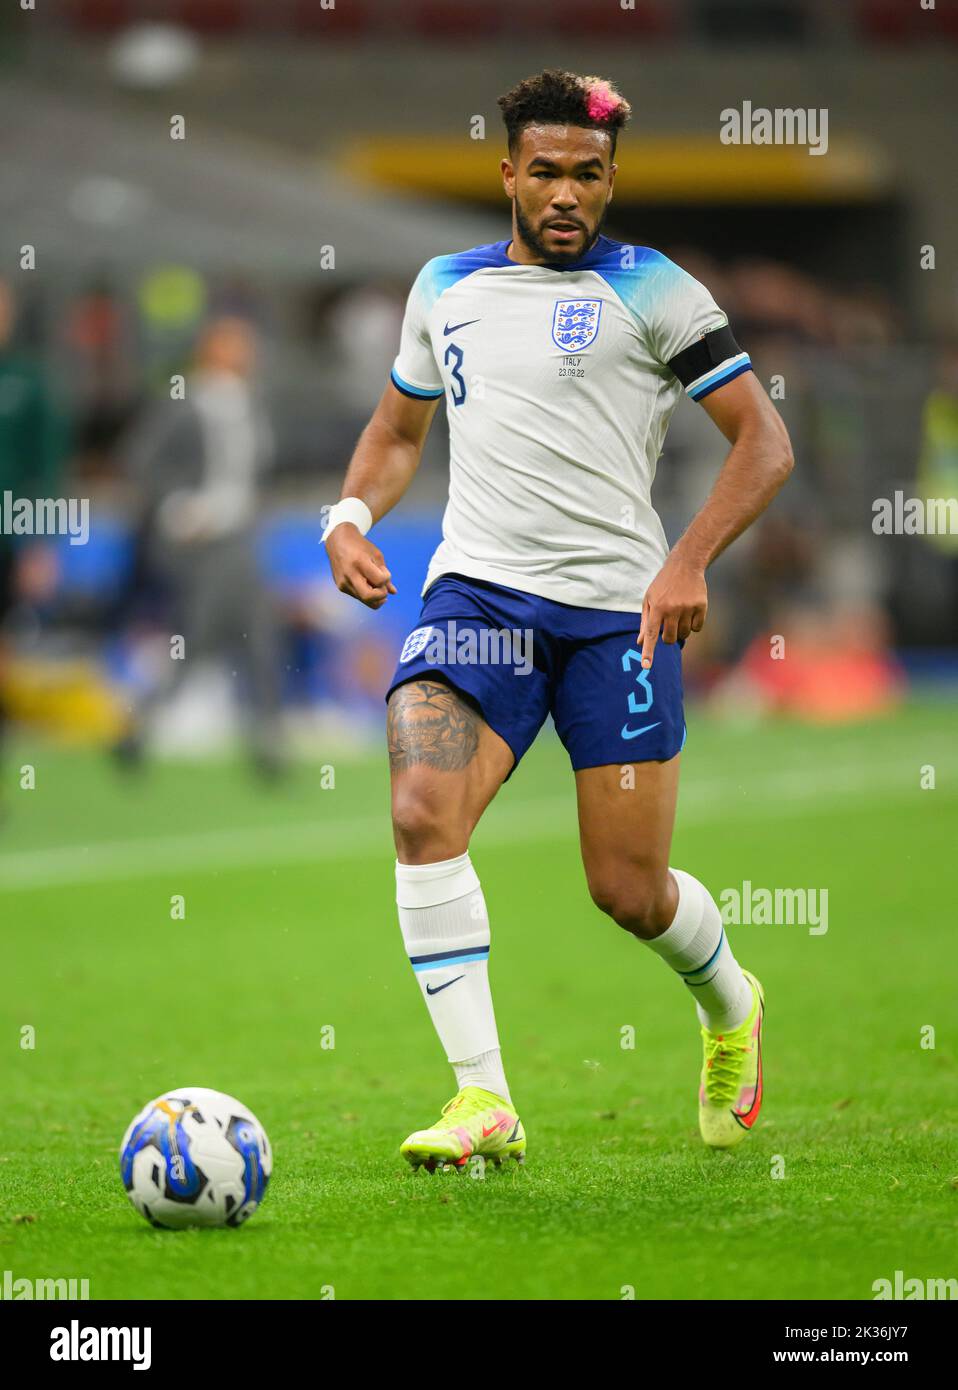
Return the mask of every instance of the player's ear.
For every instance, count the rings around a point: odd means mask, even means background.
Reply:
[[[613,195],[613,190],[615,174],[617,170],[617,165],[613,162],[610,166],[609,175],[609,189],[607,199],[607,205],[611,202]]]
[[[500,168],[506,195],[510,198],[514,197],[515,190],[516,176],[514,167],[510,159],[504,157],[500,162]]]

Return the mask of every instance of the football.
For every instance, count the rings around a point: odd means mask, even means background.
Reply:
[[[154,1226],[165,1228],[240,1226],[254,1213],[263,1199],[273,1165],[268,1136],[249,1108],[228,1095],[207,1088],[189,1087],[169,1091],[144,1107],[131,1122],[120,1147],[120,1171],[125,1190],[134,1207]]]

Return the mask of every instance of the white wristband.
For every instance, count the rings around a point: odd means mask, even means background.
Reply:
[[[349,497],[338,502],[329,511],[326,528],[321,537],[321,543],[325,543],[336,526],[344,522],[353,523],[362,535],[366,535],[373,523],[373,517],[367,505],[358,497]]]

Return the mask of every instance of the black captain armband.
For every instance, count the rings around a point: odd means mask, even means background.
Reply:
[[[699,400],[718,387],[751,368],[750,357],[738,345],[729,326],[725,325],[708,332],[668,361],[668,365],[692,399]]]

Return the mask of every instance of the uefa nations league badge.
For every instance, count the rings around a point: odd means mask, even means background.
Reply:
[[[591,299],[556,300],[552,328],[552,337],[555,344],[566,353],[577,352],[590,345],[596,337],[601,313],[602,301]]]

